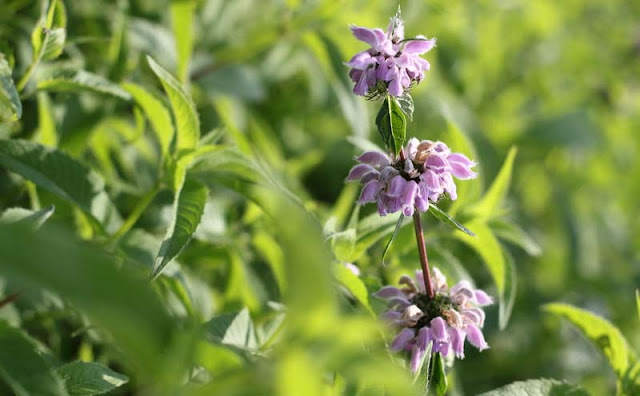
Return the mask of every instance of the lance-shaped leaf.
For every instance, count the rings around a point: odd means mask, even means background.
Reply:
[[[470,236],[474,237],[476,235],[470,230],[461,224],[448,214],[439,208],[434,204],[430,203],[429,207],[429,211],[440,221],[448,225],[453,228],[461,231]]]
[[[52,0],[45,18],[44,14],[39,23],[35,26],[31,37],[34,56],[34,63],[36,64],[41,60],[52,60],[57,58],[63,51],[66,38],[66,11],[62,0]]]
[[[37,90],[59,92],[91,92],[111,96],[125,100],[131,100],[131,95],[115,83],[99,75],[83,70],[53,69],[44,74],[39,80],[37,84]]]
[[[170,144],[174,134],[174,129],[172,123],[171,116],[168,110],[163,103],[150,92],[141,86],[131,83],[124,83],[121,87],[130,94],[143,111],[146,116],[149,120],[155,132],[157,138],[160,144],[161,150],[163,156],[168,155]]]
[[[0,218],[0,223],[5,224],[20,223],[36,229],[40,228],[49,217],[55,212],[55,205],[51,205],[38,211],[34,211],[22,208],[10,208],[3,212]]]
[[[213,318],[204,325],[209,340],[213,342],[233,347],[247,351],[255,351],[258,346],[257,337],[255,331],[254,324],[249,314],[249,310],[245,308],[237,313],[229,313],[220,315]]]
[[[500,206],[507,194],[510,184],[514,161],[517,151],[516,147],[512,147],[509,152],[498,174],[489,188],[481,200],[476,204],[469,208],[467,212],[474,217],[485,220],[495,216]]]
[[[397,101],[393,98],[387,97],[383,103],[376,117],[376,125],[386,147],[396,155],[400,152],[406,140],[406,118]]]
[[[607,359],[619,379],[623,378],[630,364],[638,360],[634,351],[630,347],[618,328],[605,319],[593,313],[567,304],[559,303],[551,303],[542,307],[545,311],[564,318],[568,320],[579,329],[582,334],[600,350]]]
[[[185,83],[188,79],[188,73],[189,61],[191,56],[193,44],[193,15],[197,3],[193,0],[175,0],[171,2],[171,11],[172,25],[175,38],[177,57],[177,74],[180,82]]]
[[[14,172],[31,181],[38,186],[74,204],[100,222],[104,222],[113,213],[114,209],[104,189],[104,181],[98,174],[81,163],[61,151],[23,140],[0,140],[0,165]]]
[[[8,62],[3,54],[0,52],[0,122],[11,121],[15,121],[21,118],[22,114],[22,105],[12,77],[12,72]]]
[[[385,259],[387,254],[395,239],[396,238],[399,231],[402,227],[404,219],[404,215],[402,213],[399,217],[397,222],[393,233],[384,248],[381,261],[384,266],[385,264]]]
[[[344,265],[339,263],[334,266],[334,273],[339,283],[346,288],[346,289],[369,313],[374,314],[369,301],[369,293],[365,285],[360,278]]]
[[[153,269],[151,275],[151,279],[156,278],[170,261],[180,254],[192,237],[196,230],[200,222],[204,209],[208,195],[208,189],[202,184],[194,180],[187,179],[181,189],[177,192],[174,207],[174,215],[172,223],[164,240],[161,246]]]
[[[448,387],[448,383],[446,375],[445,368],[444,360],[440,352],[434,354],[433,357],[430,385],[435,392],[436,395],[441,396],[445,394]]]
[[[6,322],[0,321],[0,359],[0,379],[9,386],[17,396],[43,395],[62,396],[67,395],[60,377],[49,365],[42,355],[36,342],[20,330],[10,327]]]
[[[77,361],[61,366],[58,370],[59,375],[64,379],[66,390],[70,396],[87,396],[100,395],[111,391],[122,385],[126,384],[129,378],[112,370],[107,367],[97,363]]]
[[[519,381],[479,395],[477,396],[528,396],[532,395],[541,396],[589,396],[589,393],[577,386],[553,379],[533,379],[535,380]]]
[[[176,138],[177,147],[178,151],[184,149],[191,149],[195,148],[200,138],[200,127],[197,112],[194,104],[190,97],[184,90],[177,80],[150,57],[147,58],[149,65],[160,81],[168,97],[171,104],[176,124],[177,133]]]
[[[401,96],[396,99],[401,109],[408,119],[411,121],[413,116],[415,105],[414,107],[414,102],[412,97],[409,93],[405,91],[402,96]]]

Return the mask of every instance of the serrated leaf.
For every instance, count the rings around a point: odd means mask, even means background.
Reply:
[[[0,53],[0,122],[11,121],[15,121],[20,119],[22,115],[22,105],[12,77],[12,72],[8,62],[5,58],[4,54]]]
[[[188,149],[192,149],[196,147],[200,138],[200,127],[197,112],[194,103],[184,90],[177,80],[150,57],[148,55],[147,60],[151,68],[159,79],[168,97],[171,104],[176,124],[176,136],[177,150]]]
[[[516,147],[512,147],[509,152],[498,174],[485,194],[479,202],[467,210],[469,214],[480,219],[488,219],[496,214],[508,191],[511,179],[514,161],[517,151]]]
[[[157,277],[168,263],[179,254],[186,246],[195,232],[200,222],[208,196],[208,189],[202,184],[194,180],[187,179],[181,189],[177,192],[174,207],[174,215],[172,223],[161,246],[153,269],[150,276],[152,280]]]
[[[38,186],[74,204],[100,222],[104,222],[112,213],[114,209],[104,189],[104,182],[99,175],[79,162],[60,151],[31,142],[20,140],[0,140],[0,164],[9,170],[18,174],[34,183]]]
[[[634,351],[630,349],[628,343],[621,333],[618,328],[605,319],[591,312],[563,303],[553,303],[543,306],[543,310],[566,319],[579,329],[582,334],[600,350],[607,359],[619,379],[623,377],[631,362],[637,361],[637,357]]]
[[[57,396],[64,396],[68,395],[64,388],[63,382],[59,375],[52,369],[42,355],[36,342],[19,329],[12,328],[5,321],[0,321],[0,366],[0,379],[12,389],[16,396],[46,395]]]
[[[484,262],[492,277],[496,286],[500,305],[499,318],[500,328],[504,328],[508,322],[515,296],[515,273],[510,260],[505,257],[499,242],[489,227],[482,222],[475,220],[468,225],[475,230],[476,237],[471,237],[467,235],[459,233],[454,234],[456,237],[474,249]]]
[[[174,133],[174,129],[169,111],[162,102],[146,89],[138,85],[131,83],[122,83],[123,89],[129,93],[140,107],[151,124],[153,128],[161,148],[162,155],[165,156],[168,154],[170,146]]]
[[[446,374],[444,361],[442,356],[439,352],[433,355],[433,359],[430,383],[430,385],[435,391],[438,396],[441,396],[445,394],[448,387],[448,383]]]
[[[83,70],[55,70],[55,69],[38,81],[37,86],[37,90],[59,92],[78,92],[85,91],[108,95],[125,100],[131,100],[131,95],[115,83],[99,75]]]
[[[440,221],[446,224],[455,229],[459,230],[472,237],[476,234],[466,227],[461,224],[448,214],[431,202],[429,206],[429,211]]]
[[[344,265],[339,263],[334,266],[334,271],[336,278],[340,284],[342,284],[349,292],[369,313],[374,314],[369,301],[369,293],[366,287],[360,278],[352,272]]]
[[[572,385],[566,382],[553,379],[533,379],[535,380],[519,381],[479,395],[478,396],[559,396],[589,396],[589,394],[578,386]]]
[[[176,43],[177,63],[177,75],[180,82],[185,83],[188,81],[188,75],[189,61],[191,56],[193,44],[193,16],[196,5],[196,2],[192,0],[173,0],[171,3],[171,11],[172,25]]]
[[[406,140],[406,119],[403,112],[395,99],[388,96],[384,101],[376,117],[376,125],[384,143],[389,151],[392,151],[396,156],[403,147]]]
[[[539,256],[542,252],[542,248],[533,239],[529,234],[517,225],[505,220],[500,219],[490,220],[489,226],[500,239],[510,242],[523,249],[528,254],[532,256]]]
[[[241,312],[235,313],[222,314],[213,318],[204,325],[209,339],[213,342],[222,344],[242,349],[248,351],[255,351],[258,346],[257,338],[255,332],[254,325],[249,313],[248,309],[244,308]]]
[[[402,96],[396,98],[401,109],[408,119],[411,121],[413,120],[414,107],[415,108],[413,99],[409,92],[405,91]]]
[[[384,248],[381,260],[383,265],[385,265],[385,261],[384,261],[389,250],[398,233],[402,226],[402,224],[404,220],[404,216],[402,213],[399,217],[397,222],[393,233]]]
[[[20,208],[10,208],[3,212],[0,218],[0,223],[5,224],[20,223],[28,226],[34,229],[39,229],[49,217],[55,212],[55,205],[51,205],[38,211],[36,211]]]
[[[126,384],[129,380],[127,377],[112,370],[107,367],[97,363],[77,361],[61,366],[58,370],[59,375],[64,379],[66,389],[70,396],[85,396],[100,395],[113,390],[122,385]]]

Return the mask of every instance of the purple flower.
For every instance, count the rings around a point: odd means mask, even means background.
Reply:
[[[391,344],[390,349],[396,352],[406,351],[411,353],[411,368],[414,375],[417,370],[429,344],[432,343],[432,353],[439,352],[445,357],[452,353],[460,359],[464,358],[464,343],[465,339],[481,351],[489,348],[481,331],[485,318],[484,312],[481,308],[494,302],[484,291],[472,288],[469,282],[463,280],[448,290],[445,276],[435,267],[432,275],[436,295],[431,299],[427,296],[421,271],[417,271],[415,280],[405,275],[400,280],[401,287],[385,286],[374,295],[387,301],[389,309],[383,314],[383,318],[400,329]]]
[[[350,68],[349,75],[355,84],[353,92],[358,95],[382,95],[387,92],[393,96],[400,96],[414,84],[418,83],[424,79],[424,72],[430,69],[430,63],[418,56],[425,53],[435,47],[436,39],[426,39],[422,34],[412,39],[404,39],[404,23],[398,14],[392,18],[386,32],[379,28],[372,29],[355,26],[351,26],[351,31],[356,38],[368,44],[370,48],[355,55],[345,64]]]
[[[364,186],[357,203],[363,204],[373,202],[377,204],[378,212],[381,216],[401,210],[405,216],[412,216],[415,209],[421,212],[427,211],[429,207],[429,202],[435,202],[445,193],[453,200],[457,199],[456,188],[453,177],[460,179],[472,179],[478,175],[471,169],[476,164],[461,153],[452,153],[445,143],[427,140],[419,141],[415,138],[411,138],[405,148],[406,158],[404,162],[377,151],[366,152],[356,159],[361,163],[354,166],[347,177],[347,181],[354,181],[359,180]]]

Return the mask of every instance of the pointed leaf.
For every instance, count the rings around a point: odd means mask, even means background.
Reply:
[[[369,293],[362,280],[344,265],[339,263],[334,266],[335,271],[334,271],[336,278],[349,292],[367,311],[373,315],[374,313],[370,305],[369,298]]]
[[[104,189],[104,182],[99,175],[79,162],[60,151],[31,142],[20,140],[0,140],[0,164],[9,170],[18,174],[34,183],[38,186],[74,204],[101,222],[105,221],[114,209]]]
[[[6,224],[15,223],[19,223],[27,225],[35,229],[39,229],[49,217],[55,212],[55,205],[51,205],[47,207],[37,211],[20,208],[11,208],[4,211],[0,217],[0,223]]]
[[[516,148],[512,146],[498,174],[489,188],[481,200],[467,211],[478,219],[488,219],[494,215],[495,215],[507,194],[510,184],[514,160],[517,152]]]
[[[356,240],[356,233],[355,229],[348,229],[341,232],[336,232],[330,236],[332,250],[337,260],[344,262],[349,262],[354,261],[353,256]]]
[[[22,105],[12,77],[12,72],[8,62],[5,58],[4,54],[0,53],[0,122],[11,121],[15,121],[21,118],[22,114]]]
[[[53,147],[58,147],[58,135],[56,128],[52,105],[48,95],[44,92],[39,92],[37,95],[38,109],[38,142],[46,146]]]
[[[258,346],[257,338],[255,332],[254,325],[249,313],[248,309],[245,308],[238,313],[229,313],[214,317],[204,325],[210,340],[213,342],[231,346],[250,351],[255,351]]]
[[[488,392],[483,393],[477,396],[530,396],[534,395],[539,396],[589,396],[589,393],[577,386],[553,379],[533,379],[535,380],[519,381]]]
[[[5,321],[0,321],[0,366],[0,379],[10,387],[17,396],[43,395],[62,396],[67,395],[60,377],[49,365],[42,355],[36,342],[29,337],[22,331],[11,327]]]
[[[431,368],[433,341],[430,341],[425,350],[422,360],[419,362],[418,367],[413,379],[413,383],[420,383],[420,388],[424,390],[424,394],[428,394],[429,384],[430,384]]]
[[[127,100],[131,100],[131,95],[115,83],[99,75],[83,70],[53,70],[37,82],[37,90],[60,92],[80,92],[85,91],[112,96],[120,99]]]
[[[538,256],[542,253],[542,249],[538,244],[527,232],[512,222],[501,219],[490,220],[490,227],[499,238],[508,242],[510,242],[521,248],[531,256]]]
[[[630,363],[636,361],[637,357],[621,333],[618,328],[605,319],[591,312],[567,304],[559,303],[553,303],[543,306],[543,310],[566,319],[579,329],[581,333],[599,349],[607,359],[619,379],[623,377]]]
[[[406,118],[397,101],[391,97],[387,97],[384,101],[376,117],[376,125],[384,143],[389,151],[391,151],[397,156],[406,141]]]
[[[151,124],[155,132],[157,138],[160,144],[162,155],[165,156],[168,154],[174,131],[170,113],[163,103],[150,92],[142,87],[132,83],[122,83],[123,89],[129,93],[140,107]]]
[[[401,109],[408,119],[411,121],[413,120],[414,106],[414,102],[412,97],[409,92],[405,91],[401,97],[397,97],[397,101]]]
[[[146,57],[151,68],[161,82],[165,91],[169,98],[172,108],[176,124],[176,129],[177,133],[176,138],[178,150],[195,148],[200,138],[200,127],[197,112],[194,104],[192,100],[187,94],[177,80],[150,57]]]
[[[439,352],[433,355],[432,372],[431,378],[430,380],[431,386],[435,391],[436,395],[441,396],[445,394],[448,387],[448,383],[446,374],[444,361],[442,356]]]
[[[446,224],[455,229],[459,230],[472,237],[476,236],[473,232],[461,224],[445,212],[432,203],[430,203],[429,207],[429,211],[440,221]]]
[[[85,396],[100,395],[111,391],[122,385],[126,384],[129,380],[127,377],[112,370],[107,367],[97,363],[77,361],[62,366],[58,369],[58,373],[64,380],[66,389],[70,396]]]
[[[42,44],[41,53],[41,60],[53,60],[60,56],[63,51],[66,38],[66,30],[63,28],[47,29],[43,29],[44,39]]]
[[[397,222],[393,233],[386,245],[383,251],[382,258],[381,260],[383,265],[385,265],[385,259],[388,252],[391,246],[399,231],[402,227],[402,224],[404,219],[404,215],[402,213],[399,217]]]
[[[189,63],[192,51],[193,43],[193,16],[196,5],[196,2],[192,0],[173,0],[171,3],[171,9],[172,25],[176,43],[177,61],[177,74],[180,82],[185,83],[188,81],[188,73]]]
[[[200,222],[208,196],[208,189],[202,184],[193,180],[187,179],[182,187],[177,193],[174,205],[174,218],[160,249],[153,269],[150,278],[155,278],[159,275],[166,265],[184,249],[194,234]]]

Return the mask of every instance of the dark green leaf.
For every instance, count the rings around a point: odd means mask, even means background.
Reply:
[[[238,313],[229,313],[214,317],[204,325],[210,340],[214,342],[235,347],[249,351],[255,351],[258,345],[253,322],[250,317],[248,309],[245,308]]]
[[[77,361],[62,366],[58,369],[58,373],[64,380],[66,389],[70,396],[85,396],[100,395],[108,392],[122,385],[127,383],[129,379],[125,376],[114,371],[98,363]]]
[[[430,385],[437,395],[441,396],[445,394],[448,387],[448,383],[446,374],[445,369],[444,361],[442,356],[439,352],[434,354],[432,358],[433,359],[432,368],[431,374]]]
[[[12,72],[8,62],[5,58],[4,54],[0,53],[0,122],[11,121],[15,121],[21,118],[22,114],[22,105],[12,77]]]
[[[476,234],[461,224],[445,212],[443,211],[434,204],[430,203],[429,207],[429,211],[440,221],[448,225],[453,228],[461,231],[470,236],[474,237]]]
[[[177,147],[178,151],[185,149],[192,149],[196,147],[200,138],[200,128],[198,116],[195,106],[190,96],[185,92],[183,88],[177,80],[150,57],[146,57],[151,68],[161,82],[171,104],[176,124],[176,129],[177,133],[176,137]]]
[[[376,118],[376,125],[384,143],[388,149],[397,155],[403,147],[406,140],[406,119],[402,110],[398,104],[397,100],[388,96],[384,101]]]
[[[562,381],[551,379],[533,379],[535,380],[519,381],[491,391],[477,395],[480,396],[560,396],[589,396],[587,392],[580,388]]]
[[[100,176],[84,165],[60,151],[30,142],[21,140],[0,140],[0,164],[10,170],[33,182],[40,187],[76,205],[102,223],[108,219],[114,209],[104,189],[104,182]]]
[[[185,248],[195,232],[200,222],[208,195],[208,189],[202,184],[194,180],[187,179],[181,189],[177,192],[174,207],[174,218],[160,249],[154,268],[150,276],[152,279],[158,276],[167,264]]]
[[[0,223],[6,224],[15,223],[19,223],[27,225],[37,230],[55,211],[55,205],[51,205],[47,207],[37,211],[20,208],[11,208],[2,213],[0,217]]]
[[[619,379],[623,377],[631,362],[637,361],[637,357],[618,328],[603,318],[590,312],[567,304],[559,303],[552,303],[544,306],[543,310],[566,319],[579,329],[581,333],[599,349],[607,359]]]
[[[381,260],[383,265],[385,265],[385,261],[384,261],[389,250],[393,242],[402,226],[402,224],[404,220],[404,216],[402,213],[399,217],[395,227],[394,231],[386,245],[383,251],[382,258]]]
[[[58,375],[49,365],[42,355],[37,343],[20,330],[10,327],[5,321],[0,321],[0,366],[0,378],[14,391],[17,396],[45,395],[58,396],[66,396],[67,393],[64,388],[62,379]]]
[[[413,99],[409,92],[405,91],[402,96],[396,98],[401,109],[408,119],[411,121],[413,120],[414,106]]]

